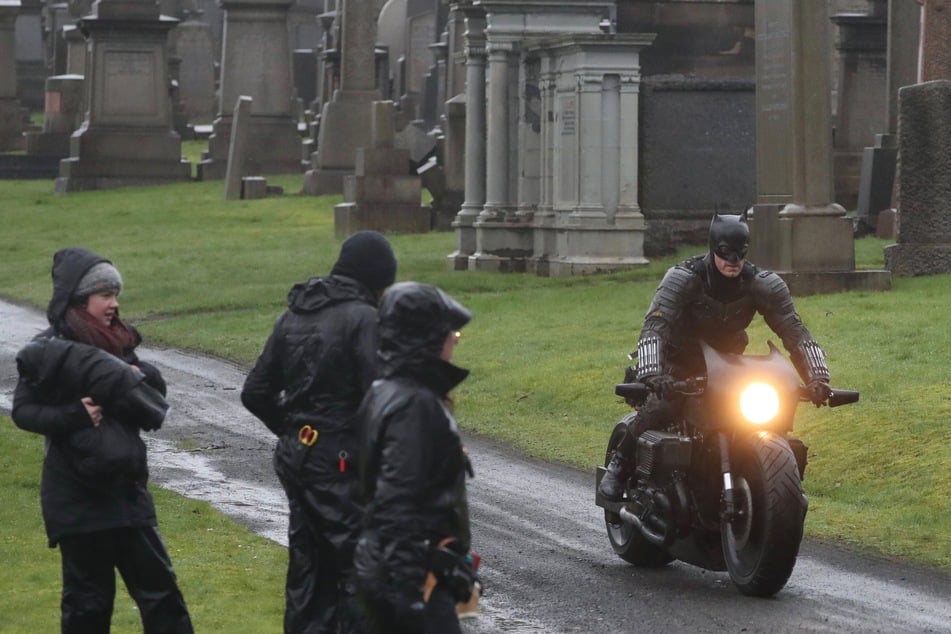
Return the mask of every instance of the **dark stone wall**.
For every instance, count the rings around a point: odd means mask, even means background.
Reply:
[[[755,91],[752,79],[672,76],[643,77],[641,89],[640,114],[639,203],[648,223],[644,252],[648,257],[670,252],[685,242],[705,242],[710,218],[716,207],[722,212],[738,213],[755,203]]]

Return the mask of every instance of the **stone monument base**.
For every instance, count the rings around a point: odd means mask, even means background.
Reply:
[[[67,158],[70,154],[70,133],[48,132],[29,132],[24,134],[26,151],[27,155],[40,156],[53,156],[59,158]]]
[[[371,147],[371,110],[373,101],[379,99],[378,91],[352,91],[336,90],[332,101],[326,103],[321,116],[317,150],[311,160],[312,170],[306,171],[302,193],[310,195],[339,194],[343,192],[343,175],[354,174],[355,149]]]
[[[529,222],[481,219],[474,222],[476,237],[477,251],[468,257],[468,270],[477,271],[510,272],[526,272],[529,260],[533,254],[533,225]]]
[[[836,293],[848,291],[886,291],[891,289],[891,273],[886,270],[855,270],[851,271],[807,272],[775,271],[782,277],[789,287],[791,294],[798,297],[811,295]]]
[[[951,244],[925,244],[899,243],[886,246],[884,250],[885,268],[893,274],[900,276],[915,276],[947,273],[951,272]]]
[[[20,150],[24,148],[22,136],[24,115],[22,108],[16,99],[0,99],[0,151],[7,150]]]
[[[179,136],[171,130],[145,131],[141,129],[111,128],[82,129],[74,134],[71,140],[71,157],[60,160],[60,171],[54,188],[57,193],[147,185],[168,184],[191,181],[191,163],[181,158],[181,141]]]
[[[647,265],[650,261],[642,255],[645,227],[643,218],[619,220],[618,225],[605,225],[601,219],[595,226],[578,226],[556,227],[552,229],[553,249],[545,250],[558,255],[551,256],[543,255],[529,261],[528,272],[541,276],[554,277],[603,273],[632,269]]]
[[[344,238],[360,230],[373,230],[385,233],[389,232],[400,233],[424,233],[430,230],[432,220],[430,208],[411,204],[368,202],[346,202],[334,206],[334,225],[336,238]]]

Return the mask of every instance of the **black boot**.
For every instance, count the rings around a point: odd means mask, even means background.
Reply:
[[[599,492],[602,496],[611,501],[616,501],[620,500],[624,485],[628,477],[627,468],[627,461],[619,448],[606,467],[606,471],[600,482],[599,488]]]

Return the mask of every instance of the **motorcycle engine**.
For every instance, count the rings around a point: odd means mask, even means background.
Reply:
[[[675,471],[683,471],[690,465],[692,445],[691,439],[672,433],[653,430],[647,430],[638,438],[636,455],[637,475],[639,479],[661,485],[669,481]]]

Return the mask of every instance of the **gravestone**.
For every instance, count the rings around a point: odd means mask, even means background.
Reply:
[[[361,0],[342,0],[338,13],[340,24],[340,87],[334,91],[332,100],[324,105],[318,133],[317,151],[311,157],[312,169],[306,173],[302,190],[304,194],[317,195],[342,192],[344,176],[354,173],[357,148],[370,146],[371,104],[381,96],[376,87],[375,66],[375,45],[376,25],[375,12],[372,3]]]
[[[371,145],[356,150],[355,173],[344,178],[344,202],[334,207],[335,233],[340,239],[361,230],[391,231],[403,233],[428,232],[431,227],[431,209],[420,204],[421,194],[421,177],[409,173],[410,163],[409,151],[394,147],[394,103],[389,101],[376,101],[371,106]]]
[[[44,101],[44,82],[48,74],[45,59],[43,20],[42,16],[43,4],[42,0],[21,0],[15,24],[15,38],[16,42],[15,55],[17,74],[17,96],[22,106],[35,110],[42,109]]]
[[[63,27],[62,34],[64,40],[66,44],[66,74],[84,76],[86,71],[86,43],[85,38],[82,33],[76,25],[67,25]]]
[[[233,113],[232,126],[224,193],[225,200],[239,200],[242,196],[242,178],[247,175],[246,163],[248,159],[248,146],[251,109],[253,100],[246,96],[240,96],[235,105]]]
[[[897,99],[899,88],[917,83],[919,38],[921,13],[918,3],[901,0],[893,0],[888,3],[887,61],[885,97],[886,119],[883,133],[876,135],[874,145],[863,149],[862,164],[857,205],[858,233],[875,232],[879,237],[892,238],[895,234],[887,229],[895,225],[887,220],[878,221],[878,213],[892,209],[898,144],[897,134]]]
[[[832,174],[832,132],[829,87],[829,49],[826,0],[762,0],[756,3],[756,123],[757,201],[751,226],[750,261],[780,273],[794,294],[803,295],[858,289],[888,289],[890,277],[887,271],[856,271],[852,223],[845,215],[845,210],[834,201]]]
[[[253,99],[250,128],[250,145],[253,149],[253,158],[260,166],[262,174],[300,173],[300,138],[293,102],[292,65],[287,30],[287,12],[294,0],[222,0],[226,22],[221,66],[220,99],[207,151],[203,153],[198,169],[199,180],[221,179],[225,175],[233,115],[232,108],[239,96],[246,95]]]
[[[885,248],[885,267],[898,276],[921,275],[951,272],[951,193],[951,80],[935,80],[902,88],[899,92],[899,113],[898,210],[898,228],[897,243]]]
[[[0,0],[0,151],[22,149],[23,112],[17,97],[17,70],[15,52],[15,20],[20,8],[20,0]]]
[[[951,79],[951,4],[946,0],[918,0],[922,5],[922,16],[921,25],[918,82],[925,82],[941,79]]]
[[[25,134],[27,154],[38,156],[55,156],[59,158],[69,157],[70,151],[70,140],[72,133],[81,126],[85,113],[83,107],[84,77],[80,75],[60,75],[47,78],[43,128],[41,132],[29,132]]]
[[[202,18],[201,13],[188,13],[185,20],[177,26],[176,52],[181,61],[178,72],[179,96],[186,116],[192,124],[200,124],[211,123],[217,113],[215,90],[215,60],[214,41],[210,26]]]
[[[153,0],[97,0],[91,13],[78,23],[88,37],[88,50],[86,84],[88,111],[82,126],[71,137],[70,157],[62,160],[55,188],[57,193],[138,185],[164,184],[190,181],[191,164],[182,158],[181,139],[172,127],[172,113],[168,90],[168,34],[178,21],[159,14],[159,5]]]

